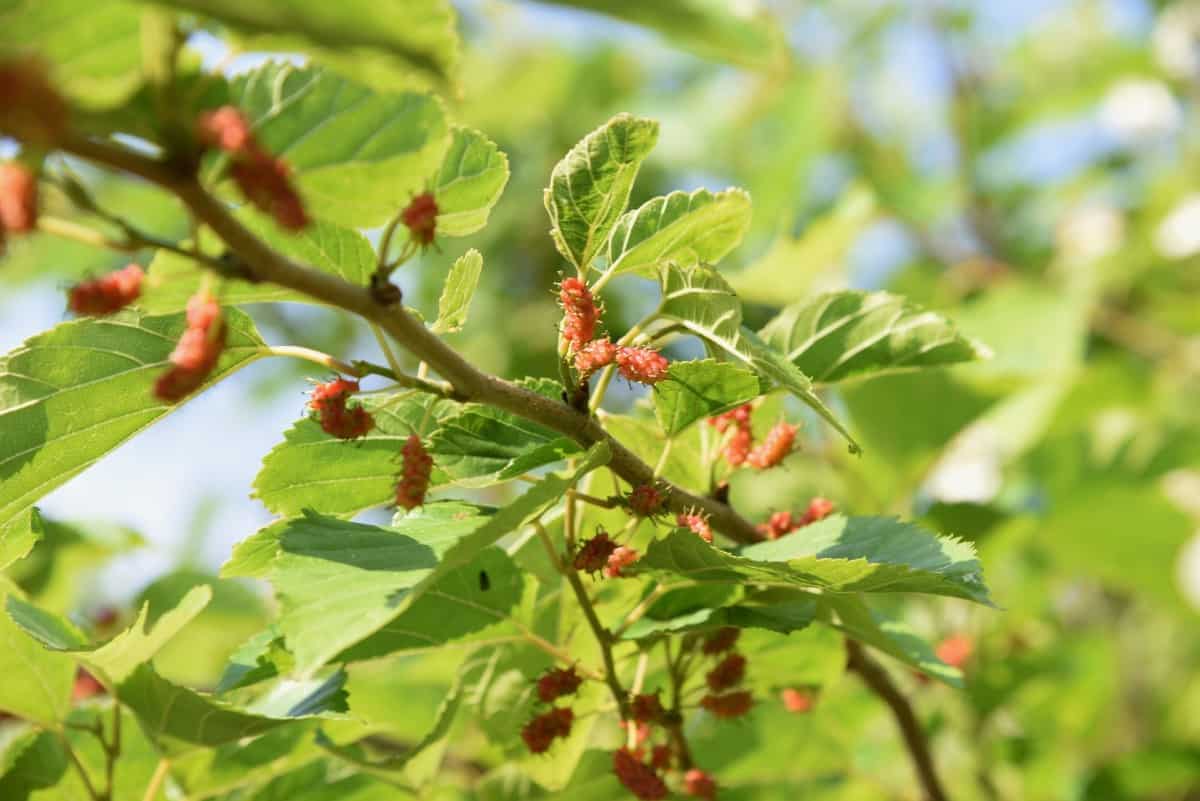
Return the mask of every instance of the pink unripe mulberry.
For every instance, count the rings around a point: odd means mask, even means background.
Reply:
[[[753,407],[749,404],[744,404],[731,410],[710,418],[707,422],[719,432],[723,433],[731,427],[742,428],[749,426]]]
[[[733,467],[738,467],[745,463],[752,452],[753,436],[750,428],[746,426],[736,428],[725,445],[723,453],[728,464]]]
[[[581,380],[585,380],[597,371],[609,365],[614,361],[617,349],[609,338],[606,337],[589,342],[576,350],[574,362],[576,370],[580,374]]]
[[[940,660],[948,665],[961,669],[967,664],[974,650],[974,644],[971,638],[965,635],[958,634],[950,636],[942,640],[935,648],[935,653]]]
[[[688,528],[699,536],[705,541],[711,543],[713,540],[713,535],[711,527],[706,518],[696,513],[678,514],[676,521],[678,526]]]
[[[68,297],[68,306],[71,311],[80,316],[103,316],[111,314],[132,303],[139,297],[144,275],[142,268],[134,263],[126,267],[97,278],[81,282],[70,289]]]
[[[407,510],[423,505],[428,490],[433,463],[433,458],[428,454],[420,437],[414,433],[409,436],[401,451],[402,465],[400,476],[396,488],[396,504]]]
[[[785,688],[780,695],[781,701],[788,712],[795,714],[803,714],[810,711],[815,703],[815,696],[812,691],[801,688]]]
[[[667,359],[653,349],[640,347],[622,347],[617,350],[616,361],[621,374],[628,381],[652,385],[666,378],[668,373],[669,363]]]
[[[189,299],[187,307],[187,327],[169,358],[173,366],[156,381],[153,393],[161,400],[173,403],[180,400],[200,387],[215,368],[225,345],[227,330],[219,304],[211,295],[201,292]]]
[[[622,570],[627,567],[633,564],[638,560],[639,556],[638,552],[632,548],[625,546],[618,546],[609,557],[606,565],[604,569],[604,575],[609,578],[618,578],[623,576]]]
[[[801,525],[806,525],[821,520],[830,515],[835,511],[835,506],[833,502],[823,497],[814,497],[810,501],[806,511],[802,518]]]
[[[340,439],[354,439],[366,435],[374,426],[373,417],[360,405],[348,406],[348,400],[351,395],[359,391],[359,385],[357,381],[338,378],[316,386],[310,397],[309,407],[317,412],[320,425],[325,432]]]
[[[687,771],[684,777],[684,790],[687,795],[707,801],[716,801],[717,784],[710,774],[702,770],[693,768]]]
[[[572,352],[577,352],[594,339],[600,312],[591,291],[583,281],[576,277],[567,277],[560,283],[559,299],[563,309],[562,335]]]
[[[38,205],[38,188],[36,176],[27,167],[17,162],[0,163],[0,228],[6,233],[26,233],[36,228]]]
[[[774,426],[767,435],[766,439],[749,453],[746,459],[747,463],[758,469],[765,469],[778,465],[791,451],[794,443],[797,427],[782,421]]]

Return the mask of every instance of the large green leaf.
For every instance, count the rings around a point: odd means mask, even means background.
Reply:
[[[959,333],[952,323],[940,315],[922,309],[903,298],[886,292],[867,292],[847,290],[822,294],[785,309],[759,332],[766,341],[785,353],[792,362],[816,382],[831,383],[866,373],[941,366],[986,358],[990,352],[983,345]]]
[[[852,451],[859,450],[855,440],[813,391],[810,379],[794,365],[742,324],[741,303],[727,282],[715,271],[703,265],[683,268],[673,265],[660,267],[662,294],[659,315],[674,322],[688,332],[700,338],[714,351],[744,364],[763,378],[787,390],[805,402],[832,425],[849,441]]]
[[[44,534],[44,523],[37,507],[30,507],[27,511],[14,517],[5,525],[0,528],[0,571],[28,555]]]
[[[712,360],[673,362],[669,368],[667,378],[654,386],[655,411],[660,424],[667,435],[674,435],[699,419],[715,415],[758,397],[766,388],[755,373],[731,363]]]
[[[0,13],[0,54],[31,50],[50,65],[55,85],[73,101],[93,108],[114,106],[133,94],[142,83],[141,40],[141,9],[134,3],[117,0],[98,4],[75,0],[8,0]]]
[[[555,166],[544,196],[544,202],[552,224],[551,234],[560,253],[580,271],[586,271],[594,257],[601,251],[620,215],[625,211],[633,184],[642,162],[656,144],[659,128],[657,122],[621,113],[586,136]]]
[[[484,486],[513,479],[537,468],[560,461],[580,450],[574,441],[540,425],[491,407],[472,404],[455,416],[443,419],[429,442],[428,448],[437,466],[450,481],[465,486]],[[547,379],[523,382],[541,394],[553,394],[558,384]]]
[[[254,493],[271,511],[281,515],[296,515],[306,508],[338,516],[393,502],[399,468],[398,455],[406,439],[415,432],[425,436],[436,427],[439,418],[454,412],[458,405],[423,394],[410,393],[403,395],[367,396],[360,401],[372,412],[376,426],[364,439],[353,442],[337,439],[324,432],[316,421],[304,417],[285,433],[285,439],[266,456],[254,483]]]
[[[368,241],[359,232],[317,219],[302,232],[283,231],[270,220],[251,212],[237,214],[242,223],[280,254],[358,285],[366,285],[369,275],[375,268],[376,257]],[[201,286],[207,272],[193,260],[161,249],[151,262],[139,306],[152,315],[183,310],[188,300]],[[221,300],[226,305],[279,301],[314,303],[318,301],[308,295],[265,282],[255,283],[234,279],[222,281]]]
[[[441,103],[433,96],[412,92],[380,94],[323,69],[270,63],[240,78],[233,86],[233,97],[250,118],[263,147],[287,160],[308,209],[314,215],[355,229],[383,225],[436,175],[452,139]]]
[[[637,209],[625,213],[614,226],[609,243],[609,273],[635,272],[653,278],[658,264],[670,260],[680,266],[690,266],[699,262],[714,264],[739,245],[750,224],[751,204],[749,195],[741,189],[728,189],[714,194],[704,188],[690,193],[678,191],[650,200]]]
[[[454,10],[449,0],[347,0],[335,4],[314,0],[291,0],[283,10],[275,0],[153,0],[158,3],[208,16],[242,33],[245,46],[250,50],[310,53],[318,59],[383,89],[420,82],[445,84],[451,80],[459,57]]]
[[[71,693],[76,671],[75,661],[69,656],[47,650],[21,628],[6,614],[0,614],[0,675],[4,676],[0,684],[0,709],[34,722],[53,726],[64,720],[71,710]],[[0,594],[6,599],[18,597],[16,588],[4,577],[0,577]]]
[[[786,63],[786,46],[781,32],[770,17],[752,10],[734,10],[737,5],[719,0],[656,0],[650,3],[639,0],[548,0],[554,4],[595,11],[656,30],[681,46],[704,56],[754,68],[778,67]]]
[[[436,180],[434,191],[438,207],[436,234],[448,236],[464,236],[484,228],[491,210],[499,199],[509,177],[508,158],[491,140],[478,131],[468,128],[456,127]]]
[[[175,408],[152,396],[153,382],[168,366],[167,360],[186,324],[183,315],[149,317],[128,310],[111,318],[70,321],[36,336],[0,361],[0,529],[39,499]],[[260,356],[264,345],[249,318],[234,308],[227,311],[228,343],[217,368],[206,382],[206,387]]]
[[[678,529],[650,546],[638,565],[703,583],[757,584],[770,587],[812,588],[831,593],[856,592],[917,592],[958,597],[990,604],[981,568],[970,543],[935,535],[914,524],[883,517],[847,517],[835,515],[805,527],[801,532],[744,548],[736,554],[718,549],[686,530]]]
[[[438,316],[432,327],[433,331],[440,333],[458,331],[465,325],[470,304],[478,283],[483,263],[481,254],[476,249],[471,249],[457,259],[449,272],[439,300]]]
[[[277,624],[302,676],[307,676],[324,663],[404,613],[445,575],[469,562],[504,535],[515,532],[559,500],[579,476],[608,460],[608,451],[603,445],[594,447],[572,476],[547,475],[508,505],[487,516],[479,509],[458,503],[430,504],[397,518],[392,527],[353,523],[310,512],[265,528],[253,536],[252,557],[243,549],[235,550],[233,569],[264,576],[274,585],[283,610]]]

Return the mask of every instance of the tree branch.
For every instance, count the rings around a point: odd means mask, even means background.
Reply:
[[[868,655],[858,642],[847,638],[846,643],[848,658],[847,669],[857,674],[870,689],[888,705],[899,727],[924,792],[927,801],[948,801],[937,774],[925,734],[908,700],[894,684],[884,668]]]
[[[251,271],[255,279],[283,286],[358,315],[380,327],[449,382],[459,396],[509,412],[541,424],[575,440],[584,447],[606,441],[613,453],[608,467],[632,486],[654,482],[653,469],[605,431],[597,420],[559,402],[478,370],[401,306],[376,303],[368,289],[288,259],[273,250],[236,220],[222,203],[205,190],[195,178],[190,165],[180,165],[143,155],[124,146],[71,134],[58,143],[59,149],[97,164],[134,174],[175,194],[199,220],[208,225]],[[667,483],[668,506],[673,512],[698,511],[709,518],[711,526],[737,542],[754,542],[759,538],[753,525],[723,503]]]

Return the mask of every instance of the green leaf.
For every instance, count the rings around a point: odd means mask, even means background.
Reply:
[[[455,16],[449,0],[348,0],[335,4],[314,0],[291,0],[283,14],[275,0],[153,0],[161,4],[208,16],[240,32],[245,49],[253,51],[305,52],[379,88],[390,89],[402,84],[450,84],[459,56]]]
[[[436,646],[482,630],[506,620],[520,600],[524,586],[523,576],[508,555],[500,548],[486,548],[469,563],[451,571],[435,583],[405,612],[390,621],[373,634],[338,656],[339,661],[355,661],[374,658],[398,651]]]
[[[622,634],[624,639],[639,639],[664,634],[674,634],[697,630],[708,630],[722,627],[755,628],[782,634],[787,634],[804,629],[816,619],[818,600],[812,593],[776,588],[744,596],[739,592],[730,594],[731,585],[705,584],[674,591],[665,595],[639,620]],[[685,605],[671,598],[672,594],[689,597],[693,603]],[[726,596],[711,594],[715,591],[724,592]]]
[[[8,616],[24,631],[48,649],[56,651],[71,651],[87,648],[89,640],[75,625],[65,618],[31,604],[14,595],[8,595],[5,605]]]
[[[6,613],[0,616],[0,675],[4,676],[0,684],[0,709],[33,722],[53,726],[65,719],[71,710],[71,693],[76,672],[75,660],[66,655],[49,651],[23,631]],[[0,576],[0,593],[9,598],[16,597],[17,589]]]
[[[724,412],[757,397],[766,390],[756,374],[731,363],[711,360],[674,362],[670,365],[667,378],[654,386],[655,413],[663,430],[669,437],[675,435],[697,420]]]
[[[241,222],[278,253],[311,267],[337,276],[357,285],[365,286],[376,262],[374,251],[364,236],[356,231],[318,220],[301,232],[283,231],[273,221],[250,211],[244,211],[236,215]],[[207,271],[193,260],[161,249],[151,261],[139,306],[148,313],[157,314],[179,311],[185,308],[187,301],[201,286]],[[227,279],[222,282],[221,301],[226,305],[281,301],[315,303],[311,296],[268,283],[256,283],[235,279]]]
[[[239,79],[233,87],[233,98],[251,119],[262,146],[286,160],[311,215],[357,229],[386,224],[438,171],[451,140],[442,104],[433,96],[411,92],[396,94],[377,93],[323,69],[269,63]]]
[[[483,264],[482,257],[478,250],[471,249],[457,259],[453,265],[446,280],[439,302],[438,316],[432,327],[433,332],[442,333],[458,331],[465,325],[470,304],[478,283]]]
[[[768,15],[734,10],[736,5],[716,0],[656,0],[650,3],[639,0],[548,0],[555,4],[598,12],[658,31],[680,46],[704,56],[758,69],[778,67],[786,63],[786,44],[775,22]]]
[[[652,543],[638,565],[704,583],[756,584],[768,587],[813,588],[829,593],[864,592],[912,592],[951,596],[990,604],[979,563],[970,543],[935,535],[914,524],[883,517],[847,517],[835,515],[805,527],[800,533],[746,547],[736,554],[718,549],[686,530],[678,529],[663,539]]]
[[[745,191],[731,188],[714,194],[703,188],[690,193],[678,191],[650,200],[637,209],[625,213],[615,224],[609,243],[609,274],[632,272],[655,278],[657,265],[669,261],[683,267],[701,263],[716,263],[740,244],[750,224],[751,200]]]
[[[872,646],[929,675],[957,688],[963,687],[961,670],[946,664],[938,658],[928,642],[902,621],[891,619],[869,608],[861,598],[851,595],[829,596],[822,599],[822,604],[826,604],[837,612],[837,618],[831,625],[853,638]]]
[[[508,159],[491,140],[475,129],[456,127],[452,130],[452,138],[436,180],[434,192],[438,207],[436,231],[439,235],[459,237],[479,231],[485,226],[491,210],[500,198],[509,177]]]
[[[37,507],[30,507],[25,513],[17,515],[0,528],[0,571],[27,556],[44,535],[44,523]]]
[[[0,54],[8,55],[15,51],[33,51],[50,66],[53,84],[75,103],[94,109],[116,106],[135,92],[141,84],[141,9],[135,4],[116,0],[99,4],[89,4],[74,0],[9,0],[0,14]]]
[[[456,404],[419,393],[364,397],[361,401],[374,417],[377,426],[365,437],[355,442],[340,440],[325,433],[316,421],[304,417],[285,433],[285,439],[266,456],[254,483],[254,494],[271,511],[281,515],[295,515],[306,509],[334,515],[344,515],[393,502],[399,466],[396,458],[409,435],[415,432],[425,436],[438,424],[438,420],[459,408]],[[434,481],[440,481],[435,470]]]
[[[483,405],[469,404],[457,415],[443,419],[429,441],[428,449],[437,467],[450,481],[463,486],[484,486],[510,480],[537,468],[560,461],[579,452],[579,446],[572,440],[526,419]],[[553,396],[559,385],[548,378],[523,382],[526,386],[544,395]]]
[[[830,383],[867,373],[941,366],[987,358],[990,353],[985,346],[959,333],[952,323],[940,315],[923,310],[905,299],[886,292],[848,291],[821,294],[785,309],[759,332],[767,342],[785,353],[794,364],[817,382]]]
[[[287,717],[274,718],[246,713],[192,690],[174,684],[161,677],[148,664],[143,664],[118,686],[118,698],[137,715],[146,733],[154,740],[168,739],[204,746],[215,746],[258,735],[288,723],[291,719]]]
[[[431,504],[397,518],[392,527],[357,524],[309,512],[256,533],[255,559],[250,561],[258,570],[272,538],[276,552],[264,574],[274,586],[283,606],[277,625],[295,659],[297,673],[305,676],[409,610],[420,597],[448,573],[466,564],[501,537],[518,530],[562,498],[568,488],[583,474],[608,460],[607,447],[595,446],[572,476],[547,475],[510,504],[485,517],[479,509],[457,503]]]
[[[685,330],[702,339],[712,350],[743,363],[763,378],[784,388],[805,402],[847,439],[853,452],[857,452],[860,446],[813,391],[810,379],[777,351],[765,343],[753,332],[742,325],[741,303],[724,278],[707,266],[697,265],[687,269],[667,264],[659,270],[662,298],[659,313],[661,317],[672,320]]]
[[[0,441],[5,444],[0,460],[0,530],[26,511],[30,505],[175,408],[152,397],[152,386],[158,375],[168,367],[167,360],[185,326],[184,315],[149,317],[128,310],[112,317],[67,322],[35,337],[0,359]],[[227,311],[228,344],[206,387],[260,356],[264,345],[250,319],[234,308]]]
[[[627,206],[632,186],[642,162],[656,144],[659,128],[657,122],[620,113],[584,138],[555,167],[544,196],[544,202],[552,224],[551,234],[560,253],[580,271],[585,271],[604,246],[616,222]]]

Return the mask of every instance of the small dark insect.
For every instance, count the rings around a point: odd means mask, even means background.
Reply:
[[[486,571],[482,570],[479,573],[479,584],[481,591],[488,591],[490,588],[490,579]]]

